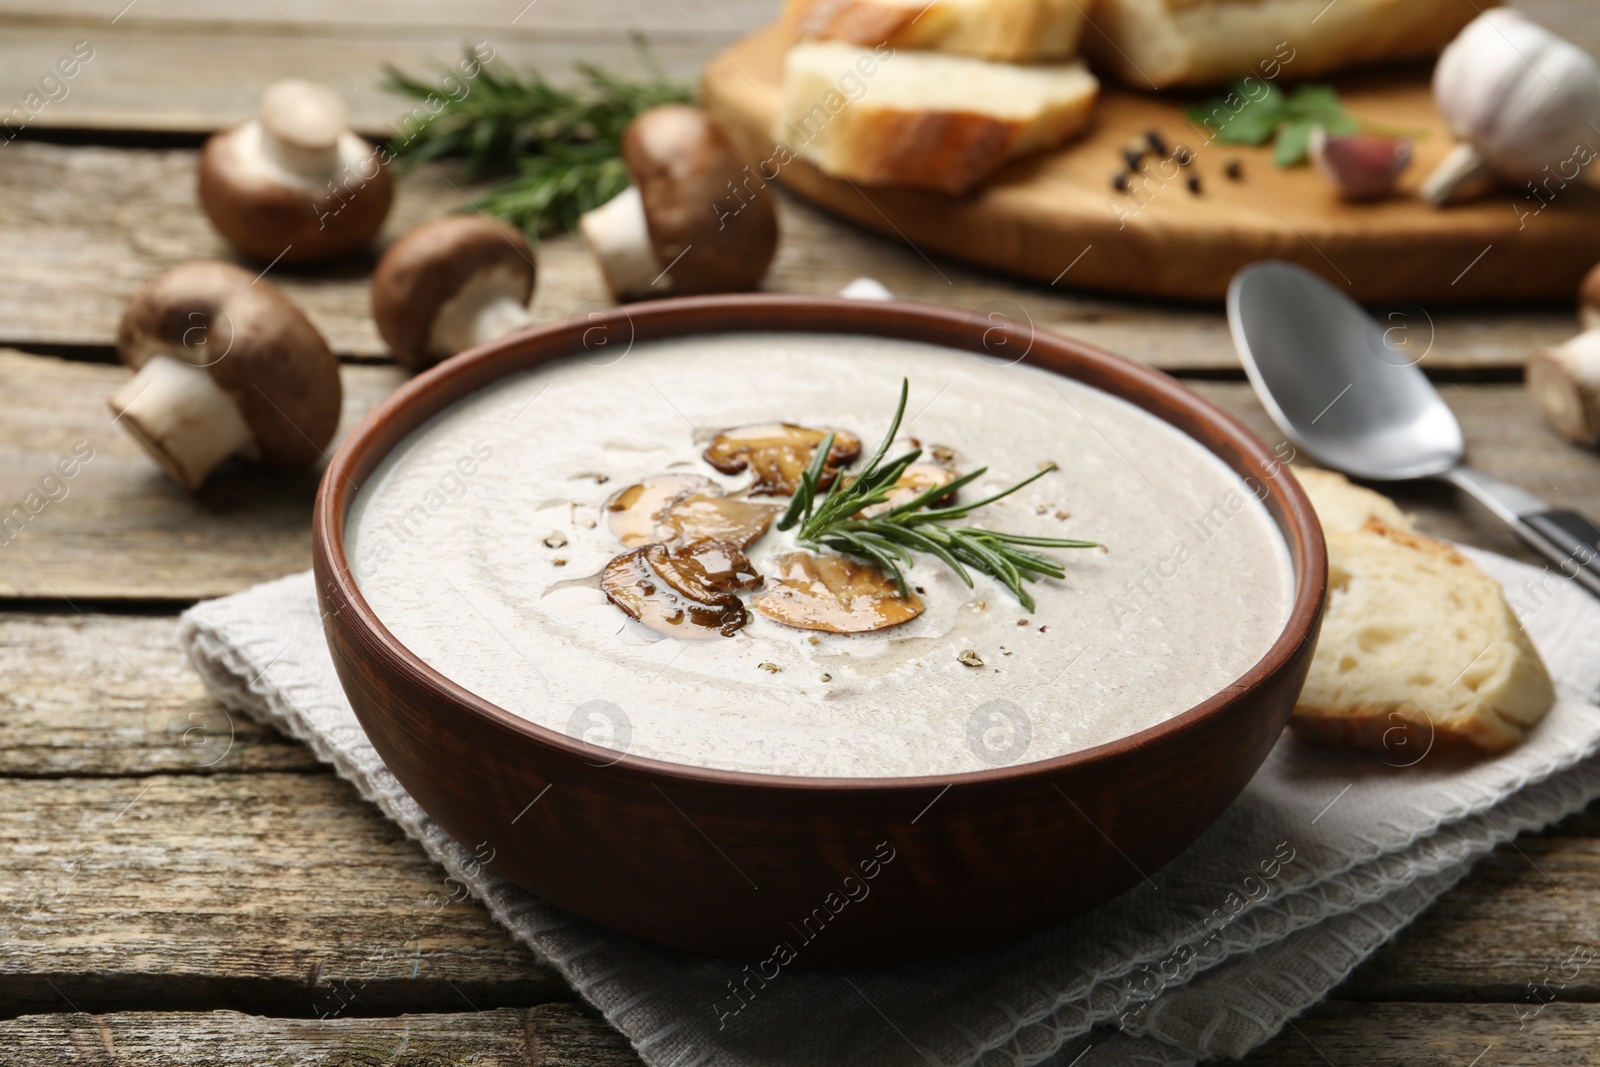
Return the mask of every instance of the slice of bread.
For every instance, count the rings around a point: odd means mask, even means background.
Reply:
[[[1300,80],[1369,61],[1415,58],[1436,53],[1472,19],[1499,0],[1275,0],[1098,0],[1082,45],[1097,70],[1109,72],[1128,85],[1143,90],[1224,83],[1250,74],[1265,80]]]
[[[863,183],[909,185],[959,195],[973,188],[1010,159],[1059,146],[1083,130],[1089,123],[1099,84],[1081,64],[1019,66],[933,52],[870,50],[847,44],[821,41],[797,44],[786,55],[782,105],[773,135],[775,140],[831,175]]]
[[[1294,476],[1309,497],[1324,533],[1359,530],[1371,520],[1392,528],[1407,531],[1415,530],[1412,521],[1393,501],[1379,493],[1351,482],[1344,475],[1322,469],[1297,465],[1291,468]]]
[[[1392,501],[1327,472],[1296,469],[1322,519],[1329,558],[1329,596],[1313,666],[1290,721],[1300,733],[1318,742],[1377,750],[1407,766],[1432,750],[1495,753],[1514,747],[1554,704],[1554,688],[1546,667],[1493,579],[1448,544],[1414,532]]]
[[[845,42],[868,47],[884,45],[897,49],[942,51],[994,61],[1026,62],[1073,59],[1095,0],[789,0],[786,17],[802,37]]]

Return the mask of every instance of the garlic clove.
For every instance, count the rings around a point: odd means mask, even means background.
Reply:
[[[1310,155],[1316,167],[1335,187],[1343,198],[1354,201],[1379,199],[1392,193],[1399,177],[1412,161],[1412,148],[1409,141],[1361,134],[1335,135],[1318,126],[1310,137]]]

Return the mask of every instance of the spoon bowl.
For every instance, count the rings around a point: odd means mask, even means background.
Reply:
[[[1230,283],[1227,305],[1231,333],[1250,382],[1271,418],[1294,445],[1326,466],[1372,481],[1391,481],[1430,477],[1448,481],[1474,497],[1571,578],[1600,596],[1600,527],[1578,512],[1555,509],[1524,489],[1464,465],[1465,441],[1458,421],[1418,365],[1428,349],[1415,353],[1401,312],[1386,326],[1325,280],[1297,265],[1262,261],[1239,272]]]
[[[1275,422],[1295,445],[1324,463],[1369,480],[1388,481],[1441,475],[1461,463],[1466,448],[1459,423],[1418,366],[1403,326],[1384,327],[1355,302],[1311,272],[1290,263],[1264,261],[1242,270],[1229,286],[1228,311],[1230,326],[1250,381]]]

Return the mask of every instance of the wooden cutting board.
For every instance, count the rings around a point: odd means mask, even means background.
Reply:
[[[1416,134],[1415,160],[1403,179],[1401,194],[1378,204],[1345,204],[1312,168],[1275,168],[1269,150],[1209,144],[1183,114],[1184,100],[1104,87],[1088,136],[1059,151],[1015,162],[980,191],[963,198],[899,187],[861,185],[828,177],[802,159],[764,170],[793,192],[855,223],[908,242],[920,251],[1067,288],[1219,301],[1233,273],[1256,259],[1287,259],[1319,272],[1362,302],[1572,299],[1582,275],[1600,259],[1600,191],[1574,183],[1542,204],[1524,191],[1503,189],[1470,204],[1434,209],[1415,196],[1417,187],[1453,143],[1432,103],[1426,67],[1395,73],[1358,75],[1334,80],[1348,109],[1363,121]],[[779,107],[783,52],[793,37],[780,23],[733,44],[703,72],[703,101],[751,162],[774,160],[771,130]],[[1138,193],[1118,193],[1112,186],[1124,144],[1153,128],[1195,150],[1195,164],[1174,181],[1148,180]],[[1229,181],[1223,167],[1233,158],[1241,162],[1241,178]],[[1202,182],[1198,196],[1185,186],[1190,173]]]

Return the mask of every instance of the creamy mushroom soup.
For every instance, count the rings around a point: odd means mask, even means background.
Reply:
[[[1283,629],[1292,600],[1288,550],[1260,501],[1262,479],[1245,482],[1189,436],[1118,398],[1044,371],[924,344],[853,336],[726,333],[638,344],[622,358],[574,358],[506,379],[451,406],[398,446],[359,493],[347,523],[347,552],[363,595],[392,634],[442,675],[521,717],[601,747],[683,764],[789,775],[864,777],[939,775],[1050,758],[1125,736],[1162,722],[1218,692],[1260,660]],[[723,474],[702,456],[725,429],[781,422],[848,432],[861,440],[862,464],[888,428],[904,377],[911,390],[895,453],[914,445],[958,473],[989,467],[957,497],[976,502],[1053,463],[1059,468],[960,523],[1034,536],[1094,540],[1101,548],[1035,550],[1060,561],[1066,576],[1029,583],[1030,612],[996,579],[974,572],[972,589],[935,556],[917,553],[905,576],[921,612],[887,612],[886,628],[850,634],[800,629],[754,609],[743,623],[691,639],[666,636],[627,616],[601,589],[600,575],[632,545],[660,536],[650,524],[614,526],[608,506],[621,489],[669,474],[737,500],[754,473]],[[775,562],[797,548],[793,532],[770,528],[744,550],[768,590],[795,568]],[[876,574],[876,596],[897,600],[891,583]],[[786,506],[786,496],[744,500]]]

